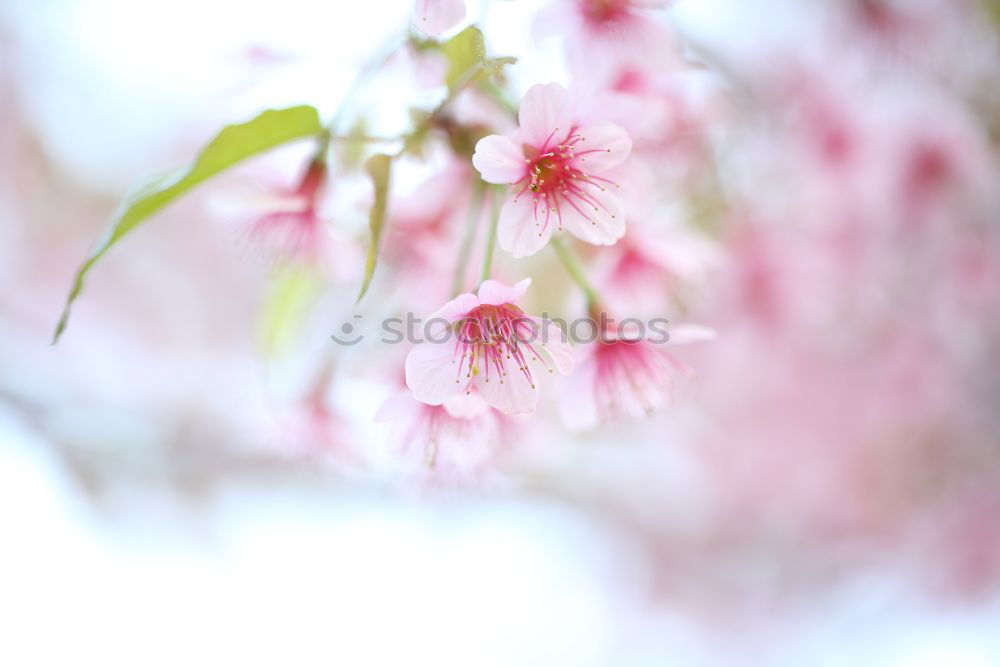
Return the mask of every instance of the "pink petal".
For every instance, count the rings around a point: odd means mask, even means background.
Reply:
[[[414,23],[423,32],[430,35],[435,35],[444,32],[458,24],[464,19],[466,12],[464,0],[416,0],[414,14]]]
[[[573,161],[575,167],[586,173],[600,173],[621,164],[628,156],[632,147],[632,142],[623,128],[611,122],[600,122],[582,127],[577,132],[584,138],[573,148],[577,157]]]
[[[479,300],[474,294],[468,293],[462,293],[457,296],[445,304],[435,312],[428,316],[427,320],[436,319],[444,319],[451,323],[463,318],[470,310],[476,308],[479,304]]]
[[[508,286],[498,281],[490,279],[483,282],[479,288],[478,293],[479,303],[485,305],[499,305],[503,304],[514,303],[523,297],[531,282],[531,278],[525,278],[517,283],[513,286]]]
[[[537,340],[531,342],[534,348],[545,353],[555,370],[562,374],[567,374],[572,372],[574,365],[574,351],[568,339],[568,335],[553,321],[532,317],[538,328],[539,334]]]
[[[498,222],[498,240],[500,247],[517,258],[533,255],[546,245],[557,222],[554,213],[547,226],[543,230],[540,223],[536,223],[535,214],[535,204],[531,196],[525,194],[507,201],[502,208]]]
[[[625,217],[619,198],[608,189],[590,183],[578,182],[588,201],[582,201],[578,198],[572,198],[572,205],[567,201],[563,201],[560,208],[565,229],[581,240],[596,245],[612,245],[625,234]]]
[[[432,405],[439,405],[462,391],[464,386],[458,381],[458,369],[455,360],[455,344],[453,340],[447,340],[441,343],[424,342],[415,346],[408,354],[405,363],[406,384],[413,392],[413,396],[416,400]]]
[[[475,294],[464,293],[459,295],[431,314],[426,318],[425,330],[428,338],[435,340],[441,340],[444,336],[448,323],[453,323],[465,317],[467,313],[479,305],[479,301]]]
[[[401,421],[412,418],[415,409],[419,407],[419,404],[415,402],[410,392],[403,390],[387,399],[377,410],[374,420],[381,423]]]
[[[443,407],[449,416],[458,419],[472,419],[486,414],[491,408],[478,393],[471,393],[461,392],[444,402]]]
[[[600,420],[595,391],[597,383],[597,367],[591,355],[578,365],[571,375],[560,383],[558,410],[561,420],[570,430],[577,431],[594,429],[600,424]]]
[[[691,324],[685,324],[673,327],[668,330],[669,338],[666,344],[671,346],[710,341],[716,339],[716,331],[709,327],[703,325]]]
[[[538,390],[534,388],[522,372],[517,369],[517,364],[507,360],[504,365],[507,374],[501,378],[492,371],[488,377],[484,374],[477,376],[475,382],[480,393],[487,402],[498,410],[506,414],[524,414],[534,412],[538,402],[539,394]]]
[[[560,141],[570,128],[572,119],[568,93],[559,83],[536,84],[528,90],[521,102],[519,110],[519,119],[521,136],[524,141],[537,149],[541,149],[547,140]]]
[[[524,176],[525,170],[524,156],[521,149],[509,138],[501,135],[491,135],[481,139],[476,146],[472,161],[475,168],[480,172],[482,179],[490,183],[501,184],[513,184]]]

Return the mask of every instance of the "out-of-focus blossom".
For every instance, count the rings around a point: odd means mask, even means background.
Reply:
[[[660,189],[672,186],[682,194],[691,182],[696,180],[711,163],[711,138],[713,130],[724,126],[727,107],[719,82],[712,73],[689,67],[685,69],[650,68],[647,60],[625,59],[616,63],[607,63],[590,68],[587,80],[594,90],[586,96],[582,111],[585,116],[615,122],[624,128],[634,143],[629,165],[641,158],[657,168],[656,175]]]
[[[625,232],[625,216],[619,199],[612,192],[618,185],[601,175],[622,163],[631,151],[631,140],[620,126],[607,121],[580,126],[566,89],[558,84],[534,85],[526,94],[519,109],[520,128],[511,136],[491,135],[480,140],[472,161],[486,182],[512,185],[514,194],[504,205],[500,213],[498,239],[501,246],[517,257],[532,255],[546,244],[554,231],[565,229],[582,240],[597,245],[611,245]]]
[[[277,412],[278,441],[284,450],[300,453],[305,456],[331,456],[340,464],[358,465],[361,461],[360,452],[351,444],[355,441],[348,421],[328,394],[334,376],[331,367],[324,367],[318,374],[305,395],[280,408]]]
[[[654,64],[656,68],[671,67],[678,60],[676,44],[673,35],[665,24],[653,16],[653,11],[664,8],[670,4],[665,0],[555,0],[536,17],[535,32],[542,36],[555,33],[564,37],[571,66],[581,73],[589,73],[590,68],[616,62],[621,59],[638,58]]]
[[[469,212],[474,174],[467,162],[452,161],[439,171],[421,182],[414,192],[393,200],[383,251],[383,256],[407,278],[396,282],[401,297],[415,310],[431,310],[448,297],[458,257],[463,225]],[[483,215],[489,214],[484,206]]]
[[[534,411],[539,398],[538,385],[541,376],[556,371],[566,374],[573,369],[573,350],[555,323],[526,315],[513,303],[523,296],[531,280],[525,279],[511,287],[494,280],[483,281],[476,295],[464,292],[427,318],[427,339],[410,351],[405,363],[406,381],[416,399],[430,405],[441,405],[454,396],[477,389],[488,404],[507,414],[529,413]]]
[[[430,35],[436,35],[444,32],[455,26],[465,18],[466,11],[464,0],[416,0],[414,11],[414,24],[422,31]]]
[[[357,249],[335,231],[321,212],[322,194],[327,181],[327,169],[322,160],[312,160],[295,186],[289,188],[277,185],[266,185],[263,194],[248,195],[239,202],[231,201],[221,202],[220,209],[227,217],[231,208],[241,209],[239,214],[244,220],[244,234],[251,247],[271,262],[301,264],[315,268],[323,274],[339,278],[354,270],[357,259]]]
[[[389,398],[378,410],[375,420],[393,424],[397,432],[400,454],[415,465],[416,470],[431,472],[436,482],[461,482],[467,480],[478,480],[493,471],[502,446],[505,427],[502,415],[494,410],[475,392],[463,393],[453,396],[440,405],[429,405],[415,400],[409,391],[403,391]]]
[[[651,336],[640,336],[616,326],[609,327],[598,339],[581,350],[579,362],[567,381],[575,389],[564,394],[560,402],[560,413],[566,425],[578,429],[589,429],[604,423],[636,418],[651,414],[667,405],[672,400],[673,374],[693,375],[693,369],[668,351],[669,347],[713,340],[716,332],[707,327],[691,324],[674,327],[665,341],[651,340]]]
[[[252,238],[279,254],[283,258],[311,263],[316,260],[322,243],[323,223],[317,213],[317,201],[319,193],[326,179],[327,168],[323,160],[315,160],[310,163],[298,184],[293,189],[273,192],[272,210],[263,213],[253,221],[249,233]]]
[[[252,254],[261,257],[266,263],[281,265],[292,264],[307,267],[327,278],[337,281],[351,279],[357,274],[361,255],[358,245],[330,222],[327,168],[321,160],[312,160],[292,187],[282,183],[274,173],[258,171],[240,186],[212,198],[209,203],[214,215],[226,223],[225,235],[232,235],[231,227],[236,226],[239,243]]]
[[[704,234],[672,221],[668,224],[630,224],[627,233],[607,254],[607,258],[598,258],[596,273],[601,293],[606,299],[631,316],[661,316],[668,312],[669,304],[686,288],[702,284],[710,273],[721,265],[723,258],[721,248]]]

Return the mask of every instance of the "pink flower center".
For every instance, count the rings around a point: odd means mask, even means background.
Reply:
[[[474,378],[481,377],[483,381],[490,382],[491,378],[502,384],[507,375],[506,362],[512,359],[517,365],[517,369],[534,389],[534,379],[527,360],[538,361],[547,366],[533,345],[541,331],[534,321],[526,316],[519,308],[511,304],[496,305],[481,305],[468,312],[464,317],[453,325],[456,336],[455,353],[452,363],[457,364],[456,383],[467,382],[466,392],[471,391],[471,384]]]
[[[540,237],[554,217],[559,229],[563,228],[563,214],[568,206],[594,225],[593,213],[604,211],[612,218],[617,217],[583,185],[589,184],[604,193],[603,183],[619,187],[613,181],[584,172],[577,165],[586,159],[587,154],[599,152],[610,152],[611,148],[589,149],[579,146],[587,140],[574,127],[564,134],[562,141],[558,140],[560,129],[556,128],[539,149],[525,144],[522,148],[527,159],[525,174],[514,184],[522,186],[514,199],[515,203],[521,196],[531,196],[534,206],[534,216]]]
[[[585,20],[591,24],[601,25],[620,21],[629,15],[630,0],[582,0],[580,4],[580,10]]]

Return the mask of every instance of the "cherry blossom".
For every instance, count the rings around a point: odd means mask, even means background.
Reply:
[[[457,394],[440,405],[430,405],[416,401],[409,391],[402,391],[386,400],[376,413],[376,421],[393,425],[399,454],[413,466],[414,471],[432,473],[436,482],[461,482],[469,480],[480,480],[491,472],[494,463],[501,451],[505,426],[502,415],[493,409],[475,392]]]
[[[245,196],[239,201],[223,201],[215,203],[222,215],[231,215],[235,209],[244,220],[246,240],[269,261],[280,263],[295,263],[312,267],[331,277],[338,278],[349,276],[358,262],[357,251],[345,237],[331,227],[321,211],[323,190],[327,180],[327,168],[322,161],[312,160],[296,184],[291,187],[270,183],[263,184],[264,192]]]
[[[454,396],[476,389],[488,404],[507,414],[531,413],[535,410],[539,397],[538,384],[542,376],[555,371],[565,374],[573,369],[573,351],[555,322],[527,315],[513,303],[522,297],[531,282],[530,277],[511,287],[494,280],[484,281],[476,294],[464,293],[451,300],[428,318],[428,338],[409,352],[405,363],[406,383],[417,400],[430,405],[441,405]]]
[[[670,347],[713,340],[716,332],[707,327],[689,324],[677,326],[671,330],[667,342],[657,342],[648,337],[643,338],[611,325],[597,341],[585,347],[581,354],[581,359],[569,380],[574,391],[565,393],[560,403],[560,413],[567,425],[580,429],[594,428],[599,424],[644,416],[666,406],[672,400],[673,374],[693,375],[693,369],[668,351]]]
[[[652,11],[664,8],[670,4],[663,0],[553,0],[536,18],[535,31],[539,36],[557,34],[563,37],[571,66],[581,74],[591,75],[593,68],[613,64],[624,58],[637,58],[656,63],[658,69],[668,66],[674,68],[679,60],[677,43],[666,24],[655,18]]]
[[[532,255],[546,244],[554,231],[565,229],[578,238],[594,245],[611,245],[624,235],[626,214],[614,191],[619,186],[603,174],[625,161],[633,143],[619,125],[608,122],[582,124],[576,117],[567,90],[557,83],[532,86],[523,98],[519,112],[520,128],[508,136],[491,135],[479,140],[472,162],[486,182],[512,185],[513,195],[504,205],[500,213],[498,239],[500,246],[517,257]]]

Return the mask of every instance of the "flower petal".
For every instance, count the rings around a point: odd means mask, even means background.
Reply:
[[[457,296],[445,304],[435,312],[428,316],[428,322],[432,319],[444,319],[450,322],[455,322],[462,318],[471,310],[479,305],[479,300],[474,294],[468,293],[462,293]]]
[[[413,397],[417,400],[430,405],[439,405],[462,391],[464,385],[457,381],[458,373],[455,351],[455,341],[450,339],[440,343],[425,342],[415,346],[408,354],[405,363],[406,384],[413,392]]]
[[[447,329],[448,325],[463,319],[467,313],[479,305],[479,299],[472,293],[463,293],[448,302],[436,311],[427,316],[422,333],[431,342],[444,340],[447,336]]]
[[[709,327],[703,325],[693,324],[684,324],[668,329],[669,338],[666,344],[672,346],[689,344],[693,343],[711,341],[716,338],[716,331]]]
[[[516,363],[510,360],[506,360],[503,367],[507,374],[499,378],[494,371],[488,375],[482,374],[476,377],[475,381],[481,395],[488,403],[498,410],[506,414],[522,414],[531,413],[535,411],[539,397],[539,393],[522,371],[518,370]]]
[[[497,184],[514,184],[525,175],[525,165],[523,152],[509,137],[498,135],[490,135],[480,139],[475,148],[475,152],[472,158],[473,165],[480,173],[484,181]]]
[[[502,208],[498,222],[498,240],[500,247],[517,258],[533,255],[545,246],[551,236],[556,220],[554,214],[547,225],[536,221],[535,213],[536,205],[531,196],[523,194],[507,201]]]
[[[632,142],[625,130],[615,123],[607,122],[599,122],[580,128],[577,132],[582,138],[574,148],[573,166],[586,173],[600,173],[621,164],[628,156],[632,147]]]
[[[519,110],[519,120],[521,136],[524,141],[537,149],[542,149],[547,140],[551,138],[556,142],[561,141],[570,128],[572,119],[568,93],[564,87],[557,83],[536,84],[528,90],[521,102]]]
[[[461,22],[465,17],[466,12],[464,0],[416,0],[414,14],[414,24],[422,31],[430,35],[435,35],[446,31]]]
[[[618,197],[608,189],[589,182],[579,182],[577,186],[581,194],[563,198],[560,207],[563,225],[568,231],[585,242],[597,245],[612,245],[625,234],[625,215]]]
[[[378,409],[375,416],[374,421],[382,423],[401,421],[412,418],[415,410],[419,408],[419,404],[415,402],[410,392],[403,390],[387,399]]]
[[[483,305],[499,305],[503,304],[514,303],[523,297],[531,282],[531,278],[525,278],[517,283],[513,286],[508,286],[501,282],[492,279],[484,281],[480,286],[478,292],[479,303]]]
[[[481,396],[477,393],[468,393],[462,392],[444,401],[443,408],[451,418],[470,420],[485,414],[490,410],[489,406]]]
[[[572,431],[580,431],[594,429],[599,425],[600,419],[595,392],[597,384],[597,364],[593,360],[592,345],[584,348],[584,358],[570,376],[561,380],[558,404],[558,412],[563,423]]]
[[[531,342],[536,351],[542,351],[558,372],[562,374],[569,374],[574,368],[574,352],[567,335],[557,323],[551,320],[534,317],[529,318],[535,322],[539,334],[536,341]]]

